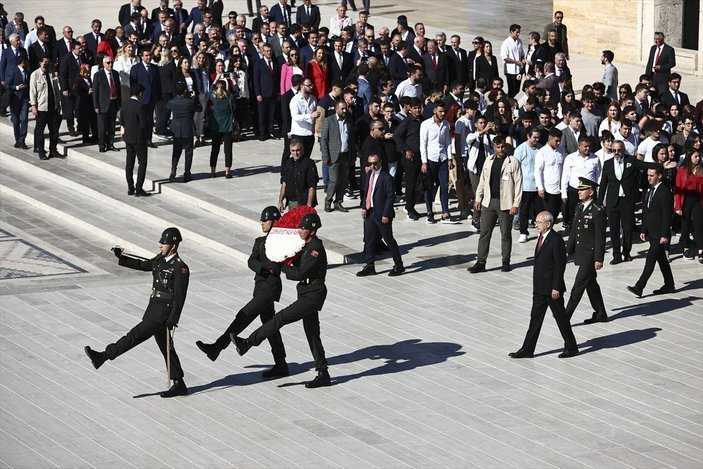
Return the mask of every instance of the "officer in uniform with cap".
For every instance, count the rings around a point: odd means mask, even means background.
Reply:
[[[165,229],[160,240],[160,253],[152,259],[141,259],[122,254],[124,250],[118,247],[112,249],[119,261],[119,265],[143,271],[152,271],[153,281],[151,297],[141,322],[115,343],[108,345],[104,352],[93,351],[88,345],[84,349],[96,370],[108,359],[113,360],[153,336],[166,360],[167,354],[167,333],[177,326],[186,297],[189,280],[189,268],[179,257],[177,250],[182,239],[180,231],[174,227]],[[183,380],[183,371],[172,341],[170,353],[172,388],[159,394],[164,398],[187,395],[188,390]]]
[[[596,271],[602,268],[605,254],[606,230],[606,213],[604,207],[593,200],[598,183],[580,176],[578,190],[579,203],[576,209],[566,250],[568,255],[575,254],[574,263],[579,267],[566,309],[567,315],[570,319],[586,290],[590,302],[594,311],[592,317],[584,321],[585,324],[604,322],[608,320],[601,291],[597,281],[597,275]]]
[[[198,348],[206,354],[210,360],[215,361],[221,352],[231,343],[230,334],[237,335],[247,328],[256,317],[260,315],[263,324],[273,318],[275,313],[274,302],[280,301],[282,286],[280,276],[281,266],[268,259],[265,250],[265,243],[267,235],[256,238],[248,263],[249,268],[255,273],[255,286],[252,299],[238,312],[233,321],[223,334],[212,344],[207,344],[200,341],[195,342]],[[275,366],[261,374],[264,379],[270,379],[288,376],[289,370],[285,358],[285,350],[280,333],[277,331],[268,338],[272,350]],[[263,233],[268,234],[276,221],[281,218],[281,214],[277,207],[269,206],[262,211],[260,219]]]
[[[327,370],[328,366],[320,336],[319,312],[322,308],[327,294],[325,283],[327,264],[326,252],[322,242],[316,235],[317,231],[321,226],[320,216],[315,213],[310,213],[303,217],[299,226],[299,235],[306,243],[299,258],[294,261],[293,265],[283,264],[281,270],[289,280],[298,280],[297,291],[298,297],[296,301],[276,314],[269,320],[245,339],[231,333],[231,339],[240,355],[244,355],[252,346],[257,346],[266,339],[278,332],[281,327],[302,319],[305,333],[314,359],[317,376],[313,381],[306,383],[306,388],[314,388],[331,385],[330,375]]]

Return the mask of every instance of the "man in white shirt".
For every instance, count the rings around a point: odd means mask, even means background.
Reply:
[[[520,36],[521,26],[513,23],[510,27],[510,36],[504,40],[501,46],[500,53],[504,63],[504,74],[506,78],[508,86],[508,96],[513,99],[520,91],[520,83],[522,70],[525,64],[525,54]]]
[[[304,157],[310,157],[314,144],[314,139],[315,120],[321,115],[317,108],[317,103],[315,98],[310,93],[314,83],[309,79],[305,79],[302,84],[299,92],[291,99],[289,107],[291,116],[291,139],[297,139],[303,142],[304,148]]]
[[[556,221],[562,202],[561,197],[561,179],[564,156],[563,150],[560,144],[562,133],[559,129],[553,128],[549,132],[547,144],[540,149],[535,156],[535,181],[538,191],[538,195],[544,202],[545,209],[551,213]]]
[[[596,155],[590,152],[591,144],[591,139],[582,132],[578,139],[578,150],[566,156],[562,172],[561,185],[562,202],[565,204],[564,225],[568,225],[567,232],[570,230],[571,221],[574,215],[576,206],[579,202],[578,189],[580,182],[580,178],[585,178],[591,181],[598,181],[600,177],[601,169],[600,161]]]
[[[635,156],[637,147],[636,142],[635,136],[632,132],[633,124],[631,120],[627,119],[622,119],[620,127],[614,136],[614,141],[622,141],[624,144],[624,151],[625,155]]]
[[[642,141],[637,148],[637,158],[642,161],[651,163],[654,162],[652,151],[657,144],[662,143],[661,138],[661,125],[656,121],[652,120],[648,122],[643,126],[643,130],[649,132],[647,138]]]
[[[395,93],[398,100],[406,96],[412,98],[418,98],[422,99],[423,95],[422,86],[420,82],[423,75],[423,70],[421,66],[417,65],[412,65],[410,68],[410,74],[408,78],[398,84]]]
[[[433,182],[432,188],[426,189],[424,194],[427,211],[427,222],[432,224],[436,221],[432,210],[432,206],[438,187],[440,191],[440,200],[442,211],[441,223],[450,224],[457,222],[451,219],[449,211],[448,190],[449,171],[453,168],[454,163],[451,158],[450,149],[451,141],[449,124],[444,118],[446,113],[444,105],[441,101],[437,101],[434,106],[432,117],[421,123],[420,130],[420,151],[422,164],[421,172],[430,177]]]

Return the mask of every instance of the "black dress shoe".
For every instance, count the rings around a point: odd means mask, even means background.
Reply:
[[[485,263],[483,262],[476,262],[474,265],[466,269],[471,273],[476,273],[485,272],[486,270]]]
[[[64,159],[67,157],[63,154],[56,150],[52,150],[49,155],[51,159],[52,158]]]
[[[135,196],[138,197],[147,197],[153,195],[150,193],[148,193],[142,189],[137,189],[135,192]]]
[[[234,335],[234,333],[230,333],[230,339],[234,344],[239,355],[242,356],[251,348],[251,344],[249,343],[248,339],[241,338]]]
[[[226,172],[225,174],[225,178],[227,179],[231,179],[233,176],[231,170],[230,172]]]
[[[289,369],[287,363],[278,364],[274,365],[271,369],[264,371],[261,375],[263,379],[275,379],[289,376]]]
[[[192,175],[189,173],[185,173],[183,177],[183,182],[186,183],[187,183],[193,180]]]
[[[135,191],[135,189],[133,188],[129,188],[127,193],[129,196],[134,195]]]
[[[179,396],[184,396],[188,394],[188,390],[183,380],[181,379],[174,379],[174,383],[169,390],[160,393],[160,397],[165,398],[169,398]]]
[[[610,265],[616,265],[622,263],[623,261],[622,257],[618,256],[616,256],[610,261]]]
[[[74,128],[69,128],[69,135],[72,137],[76,137],[78,135],[75,130]]]
[[[501,267],[501,272],[509,272],[511,271],[511,267],[509,263],[503,263]]]
[[[106,148],[107,151],[120,151],[113,145],[111,145]]]
[[[19,144],[17,141],[14,145],[14,148],[19,148]]]
[[[644,291],[640,288],[636,286],[627,286],[627,290],[631,292],[637,296],[637,297],[641,297],[643,292]]]
[[[221,351],[220,347],[215,344],[206,344],[201,341],[196,341],[196,345],[201,351],[205,353],[210,360],[214,362],[218,357]]]
[[[20,143],[18,147],[19,148],[24,150],[28,150],[30,147],[24,143]]]
[[[333,212],[332,204],[328,202],[325,202],[324,209],[324,211],[328,213]]]
[[[675,287],[672,285],[665,285],[658,289],[657,289],[653,291],[653,295],[659,295],[664,294],[675,293]]]
[[[406,270],[404,266],[401,264],[396,264],[389,273],[388,276],[391,277],[399,276],[403,274]]]
[[[601,322],[608,322],[608,316],[604,313],[602,314],[595,314],[590,318],[584,320],[584,324],[591,324]]]
[[[362,270],[356,273],[357,278],[358,277],[364,277],[374,275],[378,274],[376,273],[374,265],[366,265]]]
[[[105,147],[100,147],[99,150],[100,153],[104,153],[108,151],[107,150]]]
[[[305,384],[305,388],[316,388],[326,386],[331,386],[331,379],[329,374],[327,370],[319,371],[315,379]]]
[[[42,160],[47,160],[50,158],[44,152],[40,152],[39,155],[39,159]]]
[[[514,358],[533,358],[533,353],[527,351],[523,349],[519,349],[517,352],[513,352],[509,353],[509,357]]]
[[[84,351],[91,361],[95,369],[99,369],[102,364],[106,361],[106,358],[104,352],[97,352],[92,350],[89,346],[85,346]]]
[[[345,213],[349,212],[349,209],[343,207],[341,203],[338,203],[334,205],[334,209],[340,212]]]
[[[149,143],[146,145],[148,148],[152,148],[154,149],[158,148],[158,146],[152,142],[153,143]]]
[[[627,255],[623,256],[624,263],[625,262],[629,262],[633,260],[633,259],[630,255]]]
[[[564,350],[560,355],[559,353],[558,358],[568,358],[573,357],[579,354],[579,352],[576,348],[575,350]]]
[[[169,176],[168,180],[170,181],[168,182],[174,182],[176,178],[176,172],[174,171],[172,171]]]

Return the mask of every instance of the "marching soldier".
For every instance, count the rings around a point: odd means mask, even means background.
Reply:
[[[84,349],[96,370],[108,359],[113,360],[153,336],[165,359],[167,358],[167,334],[177,326],[186,297],[189,280],[189,268],[179,257],[177,250],[182,239],[180,231],[174,227],[166,229],[160,237],[160,254],[151,259],[140,259],[123,254],[123,249],[117,247],[112,249],[119,260],[119,265],[143,271],[152,271],[153,285],[150,300],[141,322],[115,343],[108,345],[104,352],[93,351],[88,345]],[[183,371],[172,341],[170,341],[170,358],[172,386],[169,390],[159,393],[162,398],[187,395],[188,390],[183,380]]]
[[[299,235],[306,243],[299,258],[291,265],[283,264],[281,269],[288,279],[298,281],[297,290],[298,297],[296,301],[276,314],[253,333],[246,340],[230,333],[231,339],[240,355],[244,355],[252,346],[256,346],[279,331],[284,325],[292,323],[302,319],[305,332],[315,363],[317,374],[316,378],[305,385],[308,389],[331,385],[330,375],[327,370],[328,366],[320,336],[319,312],[322,308],[327,294],[325,283],[327,264],[326,252],[322,242],[316,235],[317,231],[321,226],[321,221],[319,215],[312,213],[304,216],[299,225]]]
[[[241,333],[259,314],[263,324],[275,317],[274,302],[280,301],[282,286],[280,275],[281,269],[280,265],[269,260],[265,251],[265,241],[276,220],[280,219],[282,213],[274,206],[269,206],[262,211],[260,219],[262,230],[266,235],[256,239],[248,263],[249,268],[255,272],[255,285],[252,299],[239,311],[230,325],[215,343],[207,344],[200,341],[195,342],[198,348],[206,354],[210,360],[215,361],[221,352],[231,343],[230,334],[235,336]],[[285,350],[280,333],[277,331],[268,338],[272,351],[275,363],[273,368],[262,373],[263,379],[270,379],[288,376],[289,370],[285,358]]]
[[[605,308],[601,291],[597,281],[597,275],[596,271],[602,269],[605,251],[606,231],[606,213],[604,208],[593,199],[598,183],[580,176],[577,190],[580,203],[577,206],[572,225],[572,230],[567,243],[567,255],[575,254],[574,262],[579,267],[566,309],[567,316],[571,318],[583,295],[584,291],[586,291],[594,311],[592,317],[584,321],[585,325],[597,322],[607,322],[608,318]]]

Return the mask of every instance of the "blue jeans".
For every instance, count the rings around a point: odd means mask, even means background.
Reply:
[[[432,214],[432,206],[438,187],[440,191],[440,200],[442,211],[442,213],[449,213],[448,198],[448,183],[449,179],[448,160],[441,162],[428,161],[428,169],[434,183],[432,190],[425,189],[424,195],[427,212]]]
[[[25,99],[19,104],[15,104],[15,106],[11,106],[11,118],[14,133],[15,143],[24,143],[27,135],[28,123],[29,101]]]

